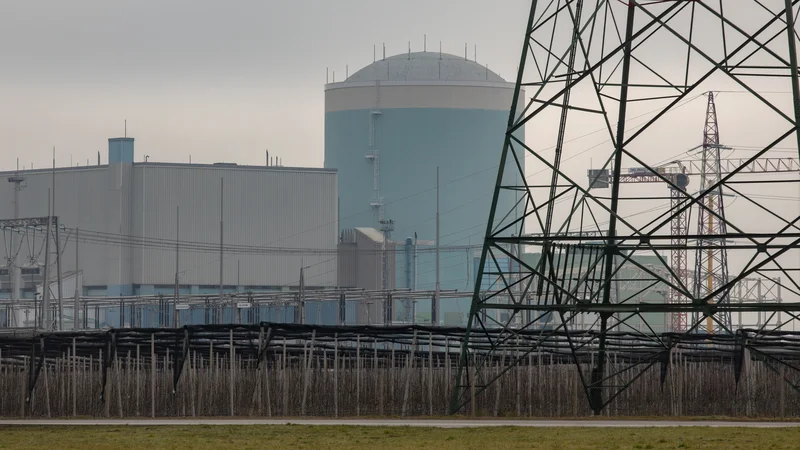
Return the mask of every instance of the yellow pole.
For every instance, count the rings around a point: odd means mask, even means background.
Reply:
[[[707,266],[708,264],[707,287],[708,293],[713,292],[713,248],[708,248],[708,257]],[[713,200],[713,196],[709,196],[708,219],[708,224],[707,235],[711,235],[713,232],[713,216],[710,212],[714,210]],[[706,317],[706,323],[707,333],[711,334],[713,331],[713,322],[711,316]],[[712,303],[714,298],[709,298],[708,303]]]

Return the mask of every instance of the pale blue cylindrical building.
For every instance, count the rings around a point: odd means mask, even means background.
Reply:
[[[396,287],[428,290],[435,288],[435,262],[432,244],[435,239],[436,191],[436,168],[440,170],[440,288],[470,292],[474,285],[474,275],[486,224],[515,86],[486,67],[462,57],[436,52],[418,52],[398,55],[375,62],[354,73],[344,81],[327,84],[325,90],[325,168],[338,169],[340,230],[358,227],[380,228],[380,218],[394,220],[392,239],[396,244]],[[456,324],[470,309],[466,300],[442,302],[439,322]],[[404,251],[406,238],[418,238],[415,252]],[[430,306],[421,304],[416,309],[422,321]],[[505,212],[515,205],[509,200],[498,207]],[[409,254],[416,254],[415,261],[406,261]],[[518,138],[525,139],[521,129]]]

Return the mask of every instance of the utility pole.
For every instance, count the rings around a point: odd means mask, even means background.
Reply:
[[[297,314],[298,320],[300,324],[305,324],[305,292],[304,273],[304,269],[302,259],[301,264],[299,284],[299,310]]]
[[[57,297],[58,315],[58,330],[63,332],[63,300],[62,277],[61,255],[60,236],[60,228],[58,223],[56,220],[55,227],[55,237],[56,260],[57,282],[57,291],[58,299]],[[56,217],[54,214],[54,220]]]
[[[220,257],[219,266],[219,296],[220,308],[223,303],[223,291],[224,251],[223,245],[224,243],[224,237],[223,233],[224,227],[224,203],[223,199],[224,193],[224,178],[221,178],[220,187],[220,244],[219,253]]]
[[[440,202],[440,191],[439,168],[437,165],[436,172],[436,225],[435,248],[435,290],[431,314],[431,325],[434,326],[438,323],[438,317],[440,313]]]
[[[20,269],[17,260],[18,251],[16,243],[16,229],[11,235],[11,257],[9,261],[12,290],[12,298],[14,302],[20,300],[20,288],[21,284],[20,273]],[[8,178],[8,182],[14,183],[14,218],[19,220],[19,193],[24,187],[25,178],[19,174],[19,161],[17,158],[17,170],[14,175]]]
[[[178,324],[178,311],[177,306],[179,299],[179,238],[180,234],[179,221],[179,206],[176,206],[176,239],[175,256],[176,260],[175,269],[174,284],[175,282],[174,291],[173,320],[173,326],[177,328]]]
[[[417,292],[418,269],[417,265],[418,257],[417,253],[418,245],[418,237],[417,232],[414,232],[413,260],[413,290]],[[416,312],[416,299],[412,298],[411,301],[411,325],[415,324]]]
[[[56,221],[54,232],[54,240],[56,255],[57,282],[57,286],[58,330],[63,330],[63,314],[61,272],[60,255],[61,251],[59,239],[59,231],[58,224]],[[56,185],[55,178],[56,169],[55,146],[53,147],[52,182],[52,212],[51,217],[55,219],[56,203]]]
[[[48,189],[47,221],[45,239],[45,255],[43,279],[41,318],[40,328],[43,330],[48,330],[50,326],[49,319],[49,312],[50,292],[49,281],[50,247],[50,238],[52,221],[51,210],[51,190]]]
[[[79,330],[79,313],[80,291],[82,283],[82,275],[81,278],[81,283],[79,284],[79,235],[79,228],[76,228],[75,237],[75,269],[74,280],[75,286],[74,293],[73,316],[73,330]]]

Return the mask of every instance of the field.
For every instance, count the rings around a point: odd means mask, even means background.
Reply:
[[[678,448],[723,449],[795,449],[800,438],[800,429],[796,428],[636,428],[526,428],[506,427],[455,429],[392,427],[304,426],[293,425],[271,426],[197,426],[120,426],[42,427],[34,426],[14,427],[0,427],[0,448],[49,449],[53,448],[132,449],[142,448],[153,449],[191,448],[198,449],[256,449],[265,448],[288,449],[413,449],[428,448],[461,450],[468,449],[670,449]]]

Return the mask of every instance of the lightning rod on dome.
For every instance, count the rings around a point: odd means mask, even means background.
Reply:
[[[346,76],[345,81],[348,77],[349,79],[349,65],[346,65]]]
[[[477,46],[475,43],[474,50],[474,61],[477,62]]]
[[[386,47],[385,43],[382,44],[383,50],[383,57],[382,59],[386,60]]]
[[[408,41],[408,58],[410,61],[411,57],[411,43],[412,42]]]
[[[374,43],[373,48],[373,64],[376,60],[376,46]]]
[[[424,34],[423,47],[423,51],[426,52],[427,52],[427,34]]]
[[[440,40],[439,45],[439,58],[441,61],[442,57],[442,43]]]
[[[465,41],[465,60],[468,60],[468,45]]]

